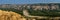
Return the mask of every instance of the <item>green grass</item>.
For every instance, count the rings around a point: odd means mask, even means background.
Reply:
[[[57,12],[60,12],[60,10],[39,10],[35,11],[33,10],[29,10],[30,15],[39,16],[46,16],[53,17],[60,16],[60,13]]]

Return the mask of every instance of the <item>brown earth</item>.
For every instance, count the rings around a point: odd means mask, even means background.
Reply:
[[[0,20],[25,20],[25,18],[19,14],[11,11],[8,11],[0,10]]]

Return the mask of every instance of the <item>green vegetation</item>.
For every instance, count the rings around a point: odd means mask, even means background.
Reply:
[[[35,11],[35,10],[28,9],[30,14],[30,15],[39,16],[47,16],[51,17],[60,16],[60,10],[39,10]],[[23,9],[22,11],[12,8],[0,8],[0,10],[11,11],[18,13],[22,15],[23,15],[23,11],[22,13]]]
[[[22,15],[23,15],[23,12],[19,10],[12,8],[0,8],[0,10],[11,11],[18,13]]]
[[[29,10],[30,15],[39,16],[44,16],[55,17],[60,16],[60,10],[39,10],[35,11],[33,10]]]

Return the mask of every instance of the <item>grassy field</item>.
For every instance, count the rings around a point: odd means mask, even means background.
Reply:
[[[25,20],[25,18],[21,15],[15,12],[10,11],[0,10],[0,20]]]
[[[60,17],[60,10],[39,10],[35,11],[33,10],[29,10],[30,15],[39,16],[44,16],[55,17]]]

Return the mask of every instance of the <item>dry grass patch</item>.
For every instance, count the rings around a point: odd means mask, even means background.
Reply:
[[[19,14],[11,11],[8,11],[0,10],[0,20],[25,20],[25,18]]]

